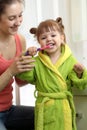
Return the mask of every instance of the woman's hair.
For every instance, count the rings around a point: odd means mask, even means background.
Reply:
[[[39,41],[39,38],[40,34],[44,33],[45,32],[49,32],[51,30],[55,30],[53,31],[58,30],[58,32],[62,35],[64,35],[64,42],[66,42],[66,39],[64,31],[64,25],[62,23],[62,18],[59,17],[55,20],[51,19],[41,22],[37,28],[32,28],[30,29],[30,33],[35,35],[36,36],[38,41]]]
[[[0,16],[4,13],[7,5],[11,5],[11,4],[16,2],[23,3],[24,5],[25,1],[23,0],[0,0]]]

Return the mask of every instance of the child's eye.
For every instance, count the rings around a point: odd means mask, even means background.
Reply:
[[[46,37],[42,37],[41,40],[47,39],[46,38]]]
[[[53,34],[52,33],[51,37],[55,37],[57,35]]]

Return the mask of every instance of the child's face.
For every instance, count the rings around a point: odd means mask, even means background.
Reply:
[[[39,38],[39,42],[42,48],[43,47],[47,45],[50,45],[50,48],[48,48],[45,50],[48,54],[53,53],[57,52],[55,51],[60,51],[61,47],[61,43],[62,43],[64,36],[63,38],[63,34],[62,36],[57,30],[49,30],[49,32],[45,32],[42,34],[40,34]]]

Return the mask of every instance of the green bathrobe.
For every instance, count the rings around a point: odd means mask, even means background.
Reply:
[[[73,97],[71,91],[70,91],[73,86],[78,88],[81,89],[85,89],[83,88],[87,87],[87,72],[85,69],[81,79],[79,79],[73,69],[74,64],[78,62],[72,54],[68,46],[65,44],[66,45],[62,46],[62,53],[56,64],[52,64],[51,60],[49,58],[46,54],[45,52],[39,52],[38,56],[35,57],[36,63],[35,61],[35,66],[32,71],[22,73],[18,75],[18,78],[25,80],[32,84],[34,84],[36,89],[35,92],[36,101],[35,106],[35,130],[76,130],[75,115],[75,110],[73,102]]]

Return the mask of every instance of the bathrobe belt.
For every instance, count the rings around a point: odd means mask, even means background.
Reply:
[[[75,123],[75,110],[73,102],[73,101],[72,97],[73,98],[72,94],[68,91],[62,91],[64,92],[52,93],[47,93],[41,92],[37,92],[37,95],[34,96],[37,97],[39,96],[44,98],[43,99],[39,106],[38,115],[37,123],[36,130],[43,130],[43,118],[44,104],[51,99],[62,99],[60,100],[64,99],[68,99],[70,106],[72,110],[72,123],[74,124],[72,124],[74,128],[76,128]]]

